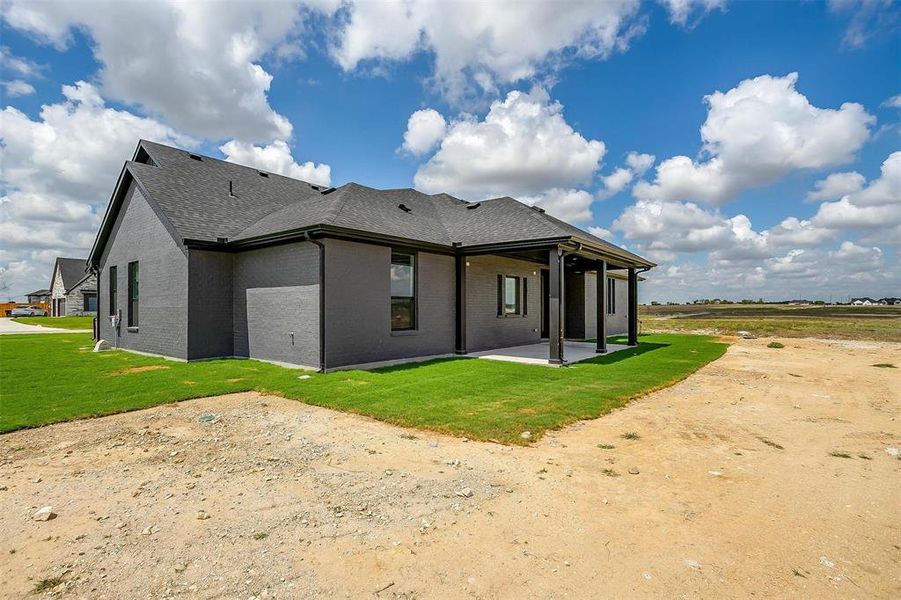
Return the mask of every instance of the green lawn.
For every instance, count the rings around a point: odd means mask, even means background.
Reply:
[[[727,346],[707,336],[662,334],[642,336],[640,346],[560,369],[475,359],[447,359],[370,371],[344,371],[298,379],[302,372],[256,361],[228,359],[187,364],[118,351],[92,353],[88,334],[0,335],[0,432],[85,417],[133,410],[186,399],[249,390],[258,390],[320,406],[367,415],[394,424],[510,443],[524,443],[519,434],[529,430],[535,439],[544,432],[581,419],[600,416],[651,390],[671,385],[724,353]]]
[[[63,317],[19,317],[13,318],[13,321],[29,325],[34,325],[64,329],[83,330],[92,330],[92,326],[93,317],[89,316],[67,316]]]

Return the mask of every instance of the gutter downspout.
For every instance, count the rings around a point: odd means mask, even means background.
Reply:
[[[319,353],[320,372],[326,373],[326,353],[325,300],[325,245],[320,241],[312,238],[309,233],[303,235],[303,239],[316,245],[319,249],[319,340],[320,344]]]

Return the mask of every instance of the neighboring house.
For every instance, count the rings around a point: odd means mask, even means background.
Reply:
[[[883,305],[901,305],[901,298],[893,297],[884,297],[886,298],[881,298],[878,302]]]
[[[97,297],[96,276],[87,270],[87,264],[84,258],[56,258],[51,279],[50,300],[50,316],[94,315],[97,311]]]
[[[857,306],[868,306],[872,305],[877,304],[877,301],[871,298],[867,297],[862,297],[858,298],[851,298],[850,304]]]
[[[326,370],[530,344],[547,338],[550,362],[565,362],[563,338],[596,339],[598,352],[606,351],[606,334],[626,333],[631,344],[637,344],[638,273],[654,266],[651,262],[509,197],[471,203],[444,194],[428,195],[410,189],[378,190],[355,184],[327,188],[141,140],[133,158],[124,165],[87,262],[99,278],[98,336],[116,347],[190,360],[230,356],[247,357]]]
[[[28,305],[37,304],[49,303],[51,293],[49,289],[42,289],[30,293],[26,295]]]

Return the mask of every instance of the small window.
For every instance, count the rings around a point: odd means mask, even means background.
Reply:
[[[138,327],[139,319],[139,266],[138,262],[130,262],[128,265],[128,304],[127,327]]]
[[[607,314],[612,315],[616,313],[615,300],[616,300],[615,287],[616,280],[612,278],[607,278]]]
[[[504,276],[504,315],[515,315],[520,314],[521,310],[520,281],[520,277],[510,276]]]
[[[118,310],[117,301],[117,290],[118,286],[117,267],[112,265],[109,269],[109,315],[116,315]]]
[[[82,297],[83,299],[83,312],[97,312],[97,296],[96,292],[84,292]]]
[[[416,326],[416,307],[415,256],[411,254],[392,251],[390,273],[391,307],[391,331],[415,330]]]

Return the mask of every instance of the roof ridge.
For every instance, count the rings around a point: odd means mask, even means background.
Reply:
[[[354,182],[348,182],[335,190],[332,194],[337,194],[334,206],[329,208],[325,218],[330,224],[334,224],[347,205],[347,191],[353,187],[366,187]]]

